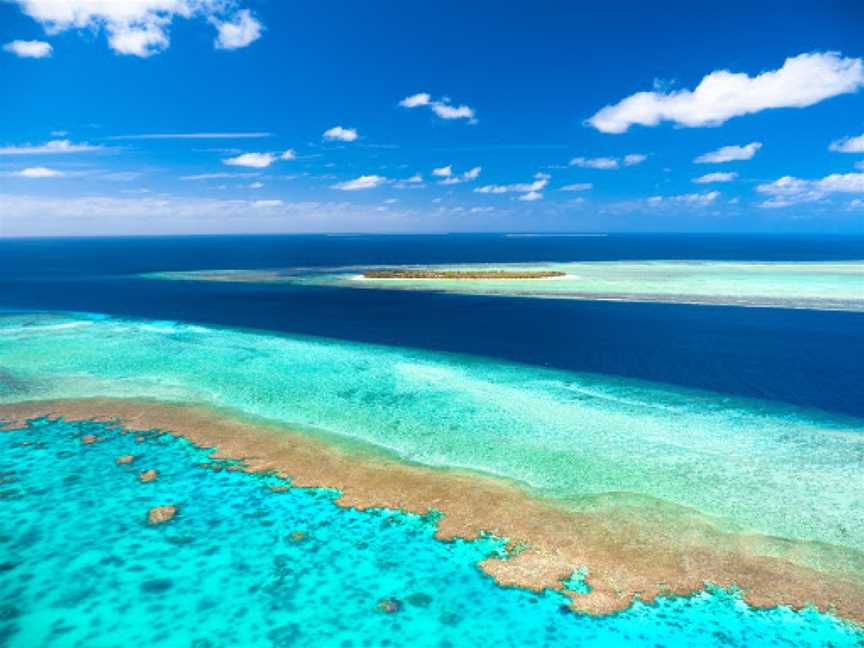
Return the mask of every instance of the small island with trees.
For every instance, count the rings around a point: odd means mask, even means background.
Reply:
[[[500,270],[422,270],[410,269],[393,269],[369,271],[363,273],[362,278],[367,279],[432,279],[455,280],[486,280],[543,279],[563,277],[567,274],[559,271],[522,271]]]

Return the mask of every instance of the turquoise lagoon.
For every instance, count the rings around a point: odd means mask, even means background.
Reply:
[[[369,267],[350,267],[325,270],[291,269],[266,272],[233,270],[154,273],[150,276],[166,279],[200,279],[230,281],[271,281],[362,288],[438,291],[465,294],[550,298],[664,302],[750,306],[781,306],[789,308],[864,311],[864,263],[859,262],[627,261],[536,263],[513,263],[452,265],[397,266],[417,270],[471,270],[549,271],[562,272],[565,276],[545,279],[448,279],[382,279],[366,278],[361,275]],[[377,266],[373,269],[391,269],[395,266]]]
[[[143,443],[96,423],[32,420],[26,428],[0,434],[0,512],[0,645],[15,648],[54,646],[102,647],[152,645],[204,648],[235,646],[289,647],[432,646],[860,646],[864,638],[848,625],[811,610],[752,610],[732,593],[712,591],[646,606],[638,602],[625,612],[606,618],[585,617],[562,608],[568,601],[558,592],[533,593],[500,587],[475,567],[478,560],[503,550],[497,540],[440,542],[432,538],[435,520],[382,509],[360,512],[335,506],[332,492],[308,489],[273,492],[274,478],[196,467],[208,454],[166,434]],[[170,523],[152,527],[144,521],[148,508],[175,503],[180,512]],[[143,485],[136,476],[142,468],[156,468],[158,480]],[[83,447],[77,435],[97,434],[105,441]],[[126,453],[138,455],[134,464],[116,465],[115,458]],[[396,601],[399,609],[389,614],[378,607],[382,600]]]
[[[162,642],[177,646],[266,645],[667,645],[862,645],[861,632],[816,611],[751,610],[732,593],[710,591],[649,606],[638,603],[623,613],[598,619],[563,611],[564,595],[500,588],[475,565],[503,547],[496,539],[445,543],[432,539],[436,520],[390,511],[359,512],[335,507],[332,493],[312,490],[271,491],[272,478],[196,468],[205,455],[185,442],[165,435],[139,446],[132,438],[90,423],[42,422],[0,435],[3,476],[0,575],[0,641],[13,645],[99,646]],[[336,443],[358,443],[418,464],[476,471],[514,481],[538,496],[552,498],[575,509],[611,492],[658,499],[695,510],[721,527],[841,546],[859,555],[864,547],[862,422],[780,405],[610,377],[559,371],[471,357],[183,324],[67,314],[19,314],[0,317],[0,403],[53,398],[118,397],[194,403],[279,422]],[[168,524],[149,528],[143,520],[149,507],[177,503],[181,513]],[[83,447],[75,435],[91,428],[108,441]],[[149,485],[137,482],[138,469],[156,467],[161,477]],[[377,607],[382,598],[398,599],[401,609],[388,615]],[[132,466],[114,465],[117,455],[142,454]],[[292,541],[293,531],[304,531],[303,541]]]

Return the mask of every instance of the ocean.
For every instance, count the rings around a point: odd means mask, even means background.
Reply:
[[[864,316],[862,312],[640,302],[546,299],[289,283],[157,280],[143,275],[165,272],[302,268],[302,272],[362,266],[663,260],[836,262],[864,260],[864,238],[843,237],[697,236],[353,236],[349,235],[0,240],[0,414],[30,400],[71,399],[100,416],[98,399],[175,406],[195,405],[227,417],[284,426],[362,462],[402,467],[432,478],[496,481],[581,521],[616,522],[597,537],[574,528],[572,575],[555,590],[526,574],[509,584],[484,564],[532,559],[531,543],[493,533],[468,539],[435,537],[444,520],[465,510],[407,505],[338,506],[341,482],[334,476],[318,488],[298,487],[285,463],[248,473],[167,431],[90,420],[33,418],[0,435],[0,645],[108,646],[144,643],[175,646],[616,646],[861,646],[861,628],[816,609],[747,605],[751,561],[765,569],[815,570],[840,589],[864,574],[864,527],[858,514],[864,438]],[[616,613],[593,616],[570,607],[619,590],[640,592],[637,553],[655,556],[670,578],[656,600],[616,603]],[[683,595],[674,580],[693,554],[706,564],[703,587]],[[148,509],[171,504],[180,512],[166,524],[147,524]],[[860,600],[837,600],[841,613],[859,615]],[[496,531],[523,530],[518,511]],[[139,481],[144,468],[159,472],[152,484]],[[610,551],[621,561],[591,562]]]

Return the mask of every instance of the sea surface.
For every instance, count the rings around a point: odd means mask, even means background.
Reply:
[[[574,504],[583,496],[625,490],[694,509],[728,527],[864,551],[864,528],[857,511],[864,458],[864,313],[841,310],[553,299],[362,288],[333,285],[153,280],[150,273],[394,265],[615,263],[697,261],[845,263],[864,260],[864,239],[851,237],[673,236],[544,237],[540,236],[307,236],[1,240],[0,248],[0,401],[109,396],[207,404],[371,444],[417,464],[472,470],[522,483],[528,491]],[[751,610],[736,593],[713,589],[599,618],[572,613],[563,594],[500,587],[476,567],[479,560],[503,550],[503,539],[443,542],[433,539],[435,520],[394,511],[353,511],[333,505],[333,492],[297,489],[274,493],[272,477],[199,469],[204,452],[166,434],[145,441],[142,459],[161,473],[155,483],[140,484],[136,467],[115,464],[116,456],[143,451],[133,437],[95,423],[35,420],[25,429],[0,434],[0,646],[97,646],[129,645],[224,646],[727,645],[857,646],[864,642],[860,629],[815,610]],[[181,513],[168,524],[150,528],[144,521],[148,507],[178,501]],[[85,427],[108,440],[81,449]],[[854,274],[837,299],[858,299]]]

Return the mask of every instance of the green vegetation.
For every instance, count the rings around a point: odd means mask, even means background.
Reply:
[[[540,279],[566,276],[566,273],[558,271],[518,271],[496,270],[427,270],[405,269],[393,269],[389,270],[369,271],[363,274],[363,278],[372,279],[444,279],[448,280],[499,279]]]

